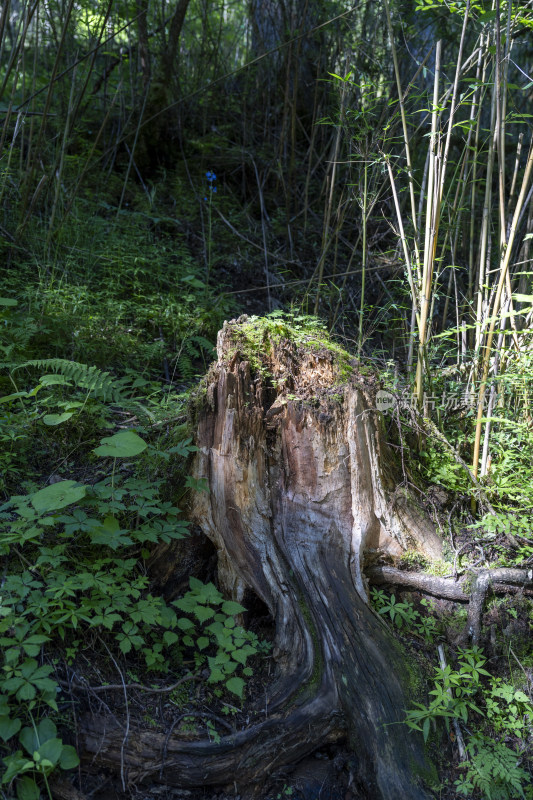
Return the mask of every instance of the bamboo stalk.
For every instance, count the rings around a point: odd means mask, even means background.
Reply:
[[[472,472],[477,477],[478,471],[483,414],[492,345],[496,321],[498,317],[503,289],[505,285],[506,277],[509,266],[517,228],[517,224],[527,193],[529,183],[533,169],[533,146],[531,146],[520,192],[515,209],[507,243],[504,248],[500,271],[500,276],[493,304],[489,329],[482,362],[482,376],[479,389]]]
[[[440,39],[436,47],[436,56],[432,111],[432,118],[430,148],[430,157],[428,179],[424,257],[420,306],[419,347],[415,383],[415,394],[419,410],[422,410],[423,400],[425,362],[426,352],[426,336],[434,257],[435,223],[434,213],[436,206],[436,195],[435,191],[438,186],[437,161],[437,126],[439,114],[439,89],[442,49],[442,43]]]

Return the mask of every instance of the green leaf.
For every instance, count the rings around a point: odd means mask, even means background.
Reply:
[[[42,760],[47,760],[53,765],[57,764],[60,758],[63,748],[62,740],[58,738],[54,738],[46,741],[40,746],[37,752]]]
[[[28,776],[23,776],[18,779],[16,789],[18,800],[39,800],[40,794],[40,790],[34,780]]]
[[[64,480],[46,487],[33,494],[30,499],[33,506],[39,513],[45,513],[49,511],[58,510],[81,500],[86,495],[86,487],[78,484],[75,480]]]
[[[78,766],[80,762],[78,755],[74,747],[69,745],[64,745],[61,754],[59,763],[62,770],[67,770],[72,769]]]
[[[215,612],[212,608],[200,605],[197,605],[193,612],[199,621],[204,622],[213,617]]]
[[[25,682],[17,692],[16,696],[18,700],[33,700],[36,694],[36,689],[31,683]]]
[[[104,437],[101,441],[101,445],[93,450],[98,456],[118,458],[131,457],[139,454],[147,448],[147,443],[143,441],[141,437],[133,431],[132,430],[122,431],[110,437]]]
[[[224,680],[225,676],[221,669],[217,667],[211,669],[210,675],[208,679],[208,683],[212,683],[219,682]]]
[[[427,742],[428,737],[429,733],[430,723],[430,718],[428,717],[424,720],[423,727],[423,732],[424,742]]]
[[[39,380],[42,386],[65,385],[72,386],[71,382],[63,375],[59,374],[47,374],[40,377]]]
[[[231,677],[226,683],[226,688],[230,691],[237,696],[242,699],[245,683],[243,679],[239,677]]]
[[[9,739],[19,731],[21,727],[21,721],[18,719],[12,719],[7,716],[0,716],[0,738],[5,742]]]
[[[199,650],[204,650],[209,644],[209,639],[206,637],[202,636],[198,638],[196,643]]]
[[[65,412],[60,414],[48,414],[43,417],[43,421],[45,425],[50,426],[54,426],[59,425],[71,418],[73,416],[73,412]]]
[[[245,612],[247,610],[243,606],[236,602],[232,601],[225,601],[222,606],[222,611],[227,614],[232,616],[238,614]]]
[[[19,302],[15,299],[11,298],[0,297],[0,306],[7,307],[12,307],[16,306]]]

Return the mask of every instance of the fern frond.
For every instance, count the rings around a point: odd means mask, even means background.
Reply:
[[[96,399],[126,408],[137,408],[149,415],[147,409],[137,400],[128,395],[124,390],[124,379],[116,379],[107,371],[101,370],[95,366],[89,366],[82,363],[60,358],[30,360],[17,365],[14,369],[29,368],[35,368],[59,374],[67,380],[72,382],[76,387],[84,390]]]

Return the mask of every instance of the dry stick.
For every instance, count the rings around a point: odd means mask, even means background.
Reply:
[[[335,186],[336,170],[342,130],[342,124],[338,124],[337,129],[332,160],[332,166],[330,176],[330,188],[324,223],[322,242],[322,254],[319,262],[317,284],[317,290],[314,309],[315,316],[317,315],[319,308],[320,290],[323,277],[325,259],[325,255],[331,243],[328,239],[328,233],[332,211],[333,198]],[[346,94],[346,83],[342,83],[340,117],[342,123],[344,110],[344,106]]]
[[[496,396],[496,379],[497,377],[501,350],[503,345],[504,335],[504,330],[507,319],[507,313],[511,303],[511,299],[509,296],[503,308],[503,328],[500,332],[493,361],[493,370],[491,386],[487,411],[481,466],[481,478],[487,474],[487,469],[489,453],[489,443],[493,409]]]
[[[496,72],[495,76],[496,96],[496,149],[498,157],[498,191],[499,207],[500,247],[503,248],[506,240],[505,207],[505,128],[504,101],[502,92],[501,57],[500,1],[496,0],[496,16],[495,20],[496,40],[496,63],[495,68]]]
[[[122,83],[119,83],[115,92],[114,96],[103,120],[81,172],[75,185],[70,198],[64,211],[62,219],[58,226],[58,231],[67,219],[84,177],[88,170],[91,160],[98,145],[101,136],[106,126],[117,98],[122,87]]]
[[[20,68],[20,64],[18,62],[12,85],[9,103],[2,129],[2,133],[0,139],[0,155],[2,154],[9,126],[13,112],[14,99],[18,86]],[[16,136],[18,126],[21,115],[17,113],[17,120],[15,124],[16,130],[14,136]],[[10,170],[5,169],[4,176],[6,180]]]
[[[475,351],[479,352],[483,331],[483,311],[486,273],[488,265],[487,258],[492,200],[492,177],[495,157],[494,138],[496,119],[496,91],[493,86],[491,105],[491,112],[490,133],[485,180],[485,190],[480,237],[478,263],[478,273],[477,304],[475,324]]]
[[[508,205],[507,212],[510,216],[511,203],[515,192],[520,162],[521,153],[523,141],[523,132],[520,132],[518,137],[517,150],[516,154],[512,181],[508,201]]]
[[[266,224],[265,220],[266,214],[263,192],[262,186],[257,166],[255,161],[252,156],[252,161],[254,168],[258,190],[260,203],[263,245],[264,261],[264,269],[267,291],[267,297],[268,311],[272,310],[270,291],[270,282],[269,267],[267,243]]]
[[[363,322],[365,291],[365,284],[367,260],[367,207],[368,185],[368,164],[365,158],[364,167],[364,178],[362,220],[363,225],[362,262],[361,295],[359,317],[358,345],[357,354],[358,360],[360,360],[363,341]]]
[[[125,767],[124,752],[129,736],[130,722],[129,706],[126,685],[122,672],[119,666],[105,642],[101,640],[108,654],[116,668],[121,678],[124,695],[126,712],[126,725],[123,739],[121,745],[120,764],[121,762],[121,779],[123,791],[126,792],[125,772],[124,765]]]
[[[432,256],[434,231],[435,190],[438,178],[436,171],[436,152],[439,88],[442,47],[442,41],[438,40],[436,48],[436,55],[432,113],[429,172],[427,200],[424,257],[420,305],[419,343],[415,384],[415,392],[419,410],[422,410],[423,398],[423,385],[427,321],[429,308],[429,295],[432,279],[433,260]]]
[[[501,298],[511,257],[518,222],[526,196],[529,182],[533,168],[533,146],[531,144],[520,193],[515,209],[508,240],[504,250],[500,271],[500,277],[492,309],[490,325],[482,363],[483,368],[478,400],[472,473],[477,477],[478,470],[483,414],[486,388],[490,362],[490,357],[496,320],[499,313]]]
[[[201,676],[188,674],[170,686],[159,688],[153,688],[138,683],[124,684],[114,684],[98,686],[86,686],[82,684],[64,682],[60,681],[61,685],[71,687],[76,690],[81,690],[92,693],[98,693],[108,691],[113,691],[127,689],[138,689],[153,694],[163,694],[170,693],[184,683],[190,681],[197,681],[202,680]]]
[[[420,263],[419,246],[419,233],[417,225],[416,207],[414,189],[414,182],[409,143],[409,138],[407,126],[404,99],[401,86],[400,74],[393,30],[391,21],[390,8],[388,0],[384,0],[384,5],[386,14],[387,24],[392,53],[400,110],[408,174],[412,221],[414,232],[414,239],[417,269]]]
[[[318,127],[317,123],[316,123],[318,111],[318,93],[319,81],[315,81],[315,87],[313,105],[312,125],[311,132],[311,138],[309,146],[308,168],[307,169],[304,193],[304,218],[303,233],[306,234],[307,226],[308,200],[309,196],[309,188],[311,177],[312,156],[314,151],[314,144]],[[321,60],[321,52],[320,50],[319,63]]]
[[[477,224],[477,217],[475,212],[477,195],[477,173],[481,120],[481,113],[477,113],[476,122],[476,130],[474,144],[474,148],[470,204],[471,213],[470,220],[469,243],[469,265],[467,298],[468,304],[471,304],[474,296],[474,288],[475,266],[474,250],[475,228]],[[484,38],[482,33],[480,40],[479,56],[476,77],[477,86],[474,98],[474,102],[480,109],[485,93],[485,88],[482,93],[480,88],[485,82],[486,71],[488,62],[488,53],[486,52],[482,60],[482,54]],[[473,338],[471,332],[469,335],[470,347],[473,343]]]
[[[8,15],[10,4],[10,0],[5,0],[2,6],[2,11],[0,19],[0,63],[3,63],[3,56],[5,44],[5,38],[6,22]]]
[[[448,286],[442,318],[441,330],[444,331],[446,322],[451,291],[451,284],[454,279],[457,249],[464,202],[467,186],[467,165],[469,164],[470,140],[472,129],[470,128],[465,147],[465,155],[462,163],[457,190],[452,210],[454,217],[455,229],[451,247],[451,259],[452,265],[450,271]],[[444,259],[445,245],[448,238],[448,232],[447,230],[444,244],[441,252]],[[458,196],[459,190],[461,190],[460,198]]]
[[[419,357],[417,365],[417,398],[420,409],[422,405],[423,393],[423,361],[425,357],[429,331],[426,330],[429,298],[432,294],[433,272],[447,165],[462,66],[463,52],[471,0],[467,0],[461,35],[445,143],[440,168],[436,169],[436,163],[434,155],[437,116],[436,107],[439,86],[440,54],[441,42],[437,43],[437,52],[434,91],[434,103],[432,111],[432,134],[430,168],[430,183],[428,189],[428,204],[426,222],[426,237],[424,255],[424,270],[422,294],[420,342]],[[435,184],[435,201],[431,202],[431,190],[433,180]]]
[[[66,15],[52,70],[52,78],[48,85],[48,91],[46,97],[35,147],[36,156],[38,159],[40,146],[45,129],[52,99],[52,88],[59,65],[74,3],[74,0],[69,0],[69,4],[66,13]],[[33,167],[29,169],[26,178],[23,191],[22,220],[17,230],[17,235],[20,236],[28,223],[31,215],[31,211],[36,200],[36,190],[30,204],[30,208],[26,210],[27,199],[30,185],[35,175],[35,162]],[[37,188],[40,191],[44,186],[42,177]],[[45,175],[46,183],[50,178]]]
[[[22,32],[11,54],[9,62],[6,69],[3,82],[0,91],[0,99],[2,99],[10,76],[14,66],[18,61],[19,54],[22,47],[24,46],[27,32],[33,16],[39,4],[39,0],[35,0],[34,4],[28,11]]]
[[[60,194],[65,155],[67,147],[67,142],[70,126],[70,122],[73,106],[74,91],[76,75],[76,70],[72,75],[71,91],[70,92],[66,119],[64,127],[62,143],[58,168],[54,172],[56,179],[56,189],[53,202],[45,245],[45,252],[47,252],[50,246],[56,212]]]
[[[452,723],[454,728],[459,754],[461,761],[464,761],[466,757],[466,749],[457,717],[452,717]],[[443,645],[439,644],[437,648],[441,669],[445,670],[447,665]],[[450,686],[447,691],[450,697],[454,697]]]
[[[339,291],[339,297],[333,316],[329,329],[331,332],[334,329],[340,308],[341,302],[344,292],[348,276],[353,273],[350,268],[359,244],[361,237],[361,232],[359,231],[356,242],[352,249],[347,267],[349,269],[344,273],[336,273],[335,276],[324,276],[324,278],[331,278],[343,275],[343,281]]]
[[[39,19],[39,6],[35,15],[35,37],[33,45],[34,49],[34,53],[32,75],[32,84],[31,89],[32,95],[35,91],[38,71],[38,61],[39,39],[40,28]],[[35,121],[34,115],[36,112],[36,103],[33,99],[30,109],[30,128],[27,140],[26,171],[30,169],[32,161],[32,152]]]
[[[533,581],[533,569],[525,570],[509,568],[484,569],[477,574],[469,603],[467,619],[464,634],[465,639],[470,638],[474,645],[479,643],[481,635],[481,618],[487,593],[494,582],[517,584],[521,586],[527,586]]]
[[[393,173],[389,158],[385,156],[385,162],[387,167],[393,195],[393,199],[404,256],[407,271],[412,303],[415,311],[417,324],[420,332],[420,318],[417,310],[419,299],[414,282],[408,246],[404,230],[400,206]],[[412,329],[410,339],[410,350],[412,349],[414,337],[414,332]]]
[[[133,162],[135,150],[139,135],[142,121],[150,88],[150,83],[145,88],[143,103],[136,130],[134,141],[132,145],[130,156],[119,203],[116,216],[118,217],[120,213],[126,190],[127,185]]]

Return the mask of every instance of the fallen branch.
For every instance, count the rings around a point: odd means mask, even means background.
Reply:
[[[162,694],[171,692],[187,681],[197,681],[202,680],[202,676],[189,674],[185,676],[172,685],[167,687],[155,688],[136,683],[124,684],[111,684],[96,686],[89,686],[75,682],[59,681],[59,684],[71,690],[82,690],[88,692],[94,692],[98,693],[107,691],[111,691],[137,689],[154,694]]]
[[[506,568],[484,569],[475,574],[475,580],[472,589],[469,593],[468,588],[471,584],[471,575],[466,575],[457,580],[429,575],[425,573],[409,572],[386,566],[373,566],[364,572],[371,583],[376,585],[387,584],[405,586],[441,598],[458,602],[469,602],[467,621],[462,637],[463,641],[471,640],[474,645],[480,641],[482,613],[489,588],[496,594],[515,593],[522,591],[530,591],[526,587],[533,586],[533,569],[520,569]]]

